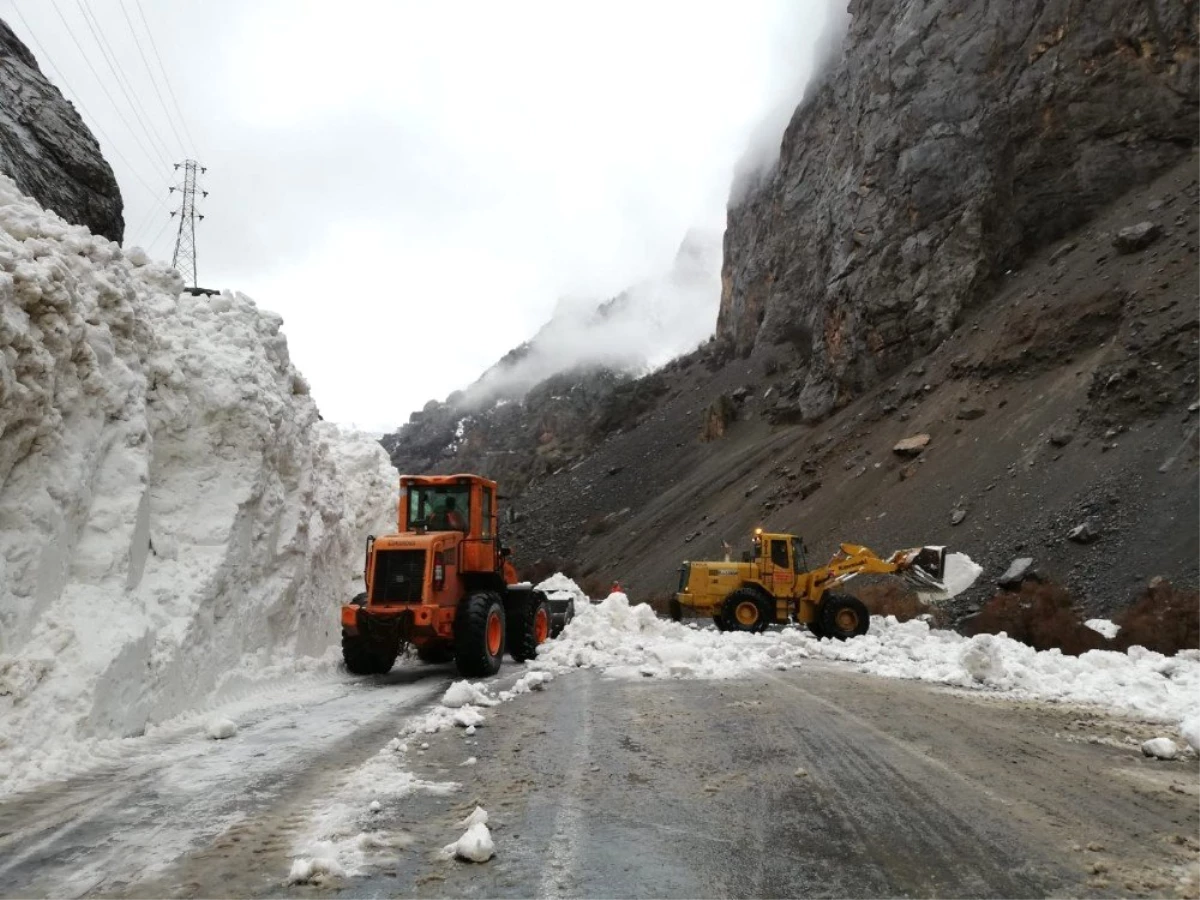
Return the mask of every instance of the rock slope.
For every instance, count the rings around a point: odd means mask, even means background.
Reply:
[[[1004,274],[1138,183],[1143,183],[1189,154],[1197,135],[1196,4],[1107,0],[1025,0],[1002,4],[956,0],[854,0],[842,60],[797,110],[784,133],[778,169],[729,212],[717,335],[743,353],[771,351],[785,356],[796,374],[790,413],[796,420],[817,420],[936,347],[961,323],[964,309],[987,298]]]

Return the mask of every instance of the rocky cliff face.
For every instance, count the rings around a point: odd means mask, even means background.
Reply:
[[[43,76],[32,54],[4,22],[0,19],[0,171],[12,178],[19,189],[71,223],[84,225],[94,233],[120,243],[124,232],[123,203],[113,171],[102,155],[98,144],[71,103]]]
[[[983,297],[1031,252],[1089,219],[1099,207],[1181,159],[1197,142],[1196,2],[1104,0],[1020,0],[1002,4],[949,0],[853,0],[842,61],[807,98],[786,128],[777,169],[729,211],[717,335],[741,352],[785,352],[795,370],[787,410],[795,420],[817,420],[945,340],[965,308]]]

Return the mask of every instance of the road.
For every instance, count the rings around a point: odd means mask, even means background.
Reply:
[[[878,897],[1196,896],[1200,779],[1195,757],[1169,762],[1144,759],[1136,745],[1163,728],[1079,708],[1020,702],[857,674],[845,666],[815,662],[799,669],[719,682],[610,679],[584,670],[560,675],[546,688],[493,708],[471,744],[458,728],[429,736],[423,753],[409,752],[405,762],[420,777],[462,785],[446,797],[417,792],[385,808],[373,822],[390,836],[364,874],[319,885],[285,884],[297,836],[353,769],[376,754],[408,717],[434,701],[453,675],[449,667],[403,670],[371,683],[330,685],[324,701],[272,706],[239,732],[238,770],[221,783],[230,763],[203,760],[230,752],[211,742],[140,758],[125,769],[87,776],[0,803],[0,894],[7,896],[383,896]],[[436,851],[463,833],[458,823],[477,802],[489,811],[498,855],[485,865],[443,861]],[[241,772],[244,758],[262,763]]]

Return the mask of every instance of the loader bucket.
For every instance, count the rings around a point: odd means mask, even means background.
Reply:
[[[900,573],[902,577],[921,592],[946,592],[946,587],[944,583],[946,547],[927,546],[920,549],[911,559],[908,566]]]

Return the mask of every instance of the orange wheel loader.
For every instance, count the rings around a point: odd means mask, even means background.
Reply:
[[[518,663],[536,657],[539,645],[548,638],[551,622],[546,596],[519,579],[498,536],[497,483],[477,475],[463,474],[444,476],[401,476],[397,534],[367,537],[364,570],[366,590],[341,608],[343,658],[348,671],[358,675],[387,673],[405,644],[412,644],[424,662],[456,662],[459,672],[468,678],[495,675],[506,650]]]

